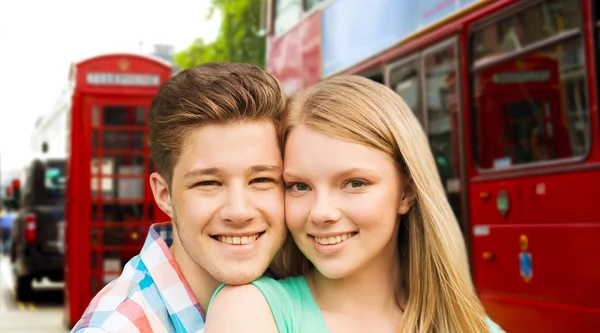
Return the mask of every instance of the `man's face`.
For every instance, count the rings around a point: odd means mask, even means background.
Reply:
[[[209,125],[197,129],[186,136],[181,154],[174,167],[170,197],[171,210],[170,214],[175,226],[175,238],[172,250],[186,253],[188,257],[217,280],[229,284],[245,284],[261,276],[283,243],[286,233],[284,218],[284,193],[282,181],[282,159],[274,125],[269,120],[222,125]]]

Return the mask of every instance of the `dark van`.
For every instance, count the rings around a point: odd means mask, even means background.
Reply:
[[[65,160],[59,159],[40,160],[36,159],[27,167],[21,186],[21,198],[18,213],[12,227],[12,244],[10,253],[17,299],[26,300],[31,295],[33,279],[40,280],[45,277],[53,281],[63,281],[63,275],[65,244],[64,240],[65,224],[64,220],[66,180],[65,173]]]

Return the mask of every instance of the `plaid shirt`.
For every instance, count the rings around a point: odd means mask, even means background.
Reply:
[[[128,332],[175,332],[190,333],[203,332],[205,314],[186,281],[169,248],[172,238],[171,223],[159,223],[151,226],[148,235],[141,253],[130,260],[124,268],[121,276],[104,287],[93,299],[82,317],[71,331],[78,333],[96,333],[107,332],[111,333]]]

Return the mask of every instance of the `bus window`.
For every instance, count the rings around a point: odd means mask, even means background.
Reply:
[[[302,11],[302,0],[275,0],[275,10],[274,23],[275,27],[274,31],[276,36],[279,36],[290,30],[294,26],[299,23],[301,17]]]
[[[419,69],[418,62],[415,58],[410,60],[402,60],[399,62],[390,66],[390,88],[400,95],[409,108],[410,108],[423,125],[423,119],[420,98],[420,92]]]
[[[358,75],[379,83],[384,84],[384,71],[382,67],[375,67],[357,74]]]
[[[304,0],[305,4],[305,12],[309,12],[319,4],[325,1],[326,0]]]
[[[569,30],[579,28],[581,20],[581,11],[579,7],[580,1],[564,0],[550,0],[541,2],[518,13],[505,18],[495,23],[482,27],[474,36],[474,52],[476,63],[485,61],[505,53],[517,50]]]
[[[554,0],[540,3],[521,12],[475,31],[472,41],[475,58],[473,69],[474,107],[473,120],[476,130],[473,134],[473,149],[477,165],[483,169],[500,168],[561,159],[582,158],[590,149],[590,120],[586,86],[585,53],[576,17],[581,17],[577,1]],[[536,48],[520,49],[534,42],[541,46]],[[506,39],[508,35],[512,36],[511,42]]]
[[[444,187],[450,203],[457,219],[461,220],[461,204],[460,187],[459,146],[458,136],[459,132],[459,117],[457,67],[457,55],[455,43],[441,48],[437,48],[423,56],[426,96],[425,100],[426,112],[426,125],[430,146]]]

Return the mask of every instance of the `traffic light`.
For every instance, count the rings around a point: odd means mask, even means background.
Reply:
[[[7,187],[6,190],[6,196],[3,201],[3,203],[7,208],[18,209],[20,208],[21,198],[20,186],[20,182],[17,178],[12,181],[12,186]]]
[[[13,195],[14,208],[18,209],[20,208],[21,198],[21,193],[20,182],[18,179],[15,179],[12,181]]]

